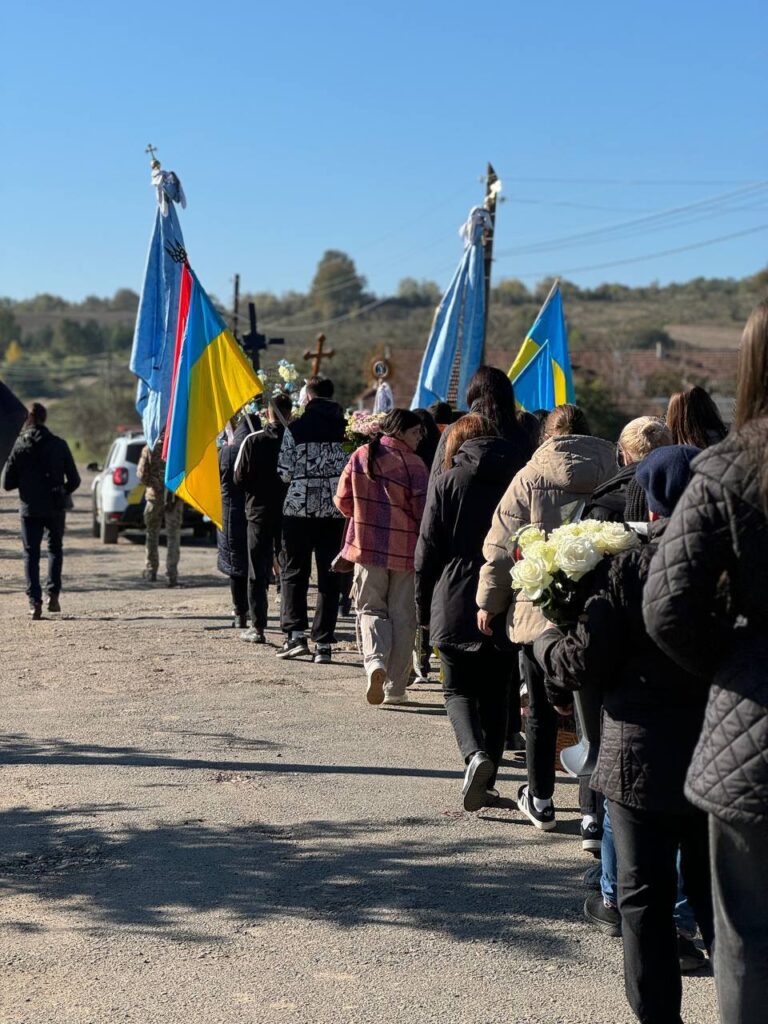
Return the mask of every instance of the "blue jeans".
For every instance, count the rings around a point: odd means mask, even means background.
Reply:
[[[604,902],[614,907],[617,905],[617,861],[612,828],[606,799],[601,850],[601,863],[602,871],[600,883]],[[678,888],[674,916],[676,926],[678,930],[689,935],[695,935],[697,928],[695,917],[682,888],[682,877],[680,869],[680,853],[678,852],[677,862],[678,872]]]

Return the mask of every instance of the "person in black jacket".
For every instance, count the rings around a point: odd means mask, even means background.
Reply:
[[[47,411],[43,405],[37,402],[32,405],[22,433],[16,442],[6,465],[4,475],[4,490],[19,489],[21,525],[27,595],[33,620],[42,619],[42,592],[39,567],[42,539],[47,533],[48,573],[46,585],[48,611],[56,613],[61,611],[59,596],[62,587],[63,543],[66,510],[72,507],[70,495],[79,487],[81,480],[68,445],[45,426]]]
[[[618,472],[595,491],[589,504],[585,510],[584,517],[601,521],[626,522],[625,512],[629,495],[641,496],[642,504],[636,521],[647,521],[647,510],[644,493],[639,485],[632,487],[638,465],[648,453],[656,448],[673,443],[672,434],[664,421],[657,417],[643,416],[632,420],[622,429],[617,445]]]
[[[291,420],[292,404],[289,395],[281,394],[273,397],[267,405],[267,426],[247,436],[241,445],[234,469],[234,479],[244,492],[247,524],[248,582],[248,603],[252,627],[240,635],[242,640],[259,644],[267,642],[264,634],[268,619],[268,588],[275,558],[279,553],[283,506],[287,487],[278,474],[278,458],[286,424]]]
[[[231,441],[222,447],[218,454],[222,508],[222,529],[217,531],[218,558],[216,563],[220,572],[229,577],[234,616],[233,625],[243,630],[247,628],[248,600],[248,557],[247,528],[245,512],[245,494],[242,488],[234,479],[234,467],[244,440],[252,431],[252,423],[244,416],[236,426]]]
[[[466,768],[463,792],[464,809],[476,810],[499,797],[493,786],[505,746],[510,681],[518,651],[501,637],[502,650],[493,639],[482,635],[477,627],[476,593],[480,568],[483,564],[482,545],[495,509],[515,474],[528,460],[530,452],[526,438],[518,445],[499,437],[494,427],[480,416],[469,413],[451,429],[445,456],[450,467],[439,477],[428,500],[416,550],[416,599],[420,625],[429,628],[430,641],[438,647],[443,669],[446,707]]]
[[[340,589],[339,574],[332,571],[331,564],[341,548],[345,523],[333,500],[341,473],[348,459],[342,445],[347,427],[342,408],[332,400],[334,389],[332,381],[313,376],[305,386],[308,399],[303,414],[292,421],[283,436],[278,462],[278,473],[288,487],[283,509],[283,570],[281,586],[281,626],[286,636],[283,646],[276,655],[288,659],[310,655],[306,634],[308,626],[307,600],[313,552],[317,571],[317,598],[311,636],[316,644],[313,660],[318,665],[331,663]]]
[[[642,1024],[680,1024],[682,990],[674,914],[677,894],[677,859],[680,852],[683,886],[708,949],[712,947],[713,925],[705,816],[686,800],[682,788],[704,715],[705,695],[694,677],[684,673],[657,647],[646,631],[642,616],[642,595],[650,563],[670,516],[690,477],[690,463],[699,450],[688,446],[665,446],[650,453],[638,468],[637,479],[646,492],[652,521],[649,542],[601,563],[592,582],[593,592],[575,629],[564,636],[556,629],[547,630],[535,643],[536,657],[544,667],[550,699],[557,707],[569,703],[569,692],[588,684],[601,687],[603,694],[603,722],[600,750],[592,784],[607,796],[618,861],[618,898],[624,949],[625,990],[631,1007]]]
[[[645,623],[653,639],[687,672],[694,673],[706,704],[704,724],[687,777],[686,792],[690,800],[709,815],[715,912],[715,973],[722,1024],[756,1024],[765,1020],[768,985],[768,890],[765,873],[768,862],[768,302],[761,303],[747,321],[740,350],[733,433],[695,460],[692,482],[677,507],[651,566],[644,598]]]

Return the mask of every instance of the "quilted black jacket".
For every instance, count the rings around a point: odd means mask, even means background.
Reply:
[[[634,808],[658,812],[683,812],[692,809],[683,796],[684,780],[702,724],[707,696],[697,679],[684,672],[648,637],[642,618],[642,594],[651,560],[667,520],[652,524],[651,542],[604,562],[594,573],[594,596],[587,601],[578,626],[555,643],[538,640],[534,650],[546,670],[548,695],[555,705],[569,703],[569,697],[562,694],[588,685],[602,689],[603,711],[600,751],[591,786],[612,800]]]
[[[665,537],[651,565],[644,606],[645,621],[654,640],[682,666],[710,683],[704,726],[687,778],[686,793],[698,806],[728,821],[742,824],[768,822],[768,522],[761,494],[761,477],[768,458],[768,419],[763,419],[729,436],[694,460],[692,480],[675,511]],[[727,605],[721,596],[725,589]]]

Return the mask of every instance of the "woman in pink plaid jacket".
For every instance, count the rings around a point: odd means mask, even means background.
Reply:
[[[414,591],[414,555],[426,499],[428,472],[425,464],[414,452],[422,436],[421,420],[410,410],[394,409],[382,421],[381,433],[354,452],[341,475],[334,500],[337,507],[349,521],[341,554],[355,565],[352,592],[360,625],[366,674],[368,680],[367,699],[370,704],[406,704],[406,687],[410,676],[412,652],[417,624]]]

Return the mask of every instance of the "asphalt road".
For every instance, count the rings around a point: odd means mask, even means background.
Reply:
[[[582,873],[593,862],[579,850],[577,789],[565,776],[557,788],[558,830],[545,836],[527,825],[509,800],[501,807],[471,815],[460,808],[461,765],[436,684],[418,687],[408,707],[369,708],[350,619],[341,625],[342,642],[332,666],[278,662],[276,619],[266,649],[243,644],[230,627],[227,581],[216,572],[214,548],[184,544],[179,590],[141,582],[142,547],[126,540],[108,548],[90,538],[85,487],[67,528],[63,614],[34,623],[27,616],[15,499],[0,498],[0,666],[3,717],[0,852],[0,1022],[23,1024],[306,1022],[310,1024],[427,1024],[630,1024],[621,974],[621,943],[591,930],[582,919]],[[716,1019],[713,980],[705,975],[684,980],[686,1024],[712,1024]],[[512,798],[524,776],[518,763],[500,773],[501,794]]]

